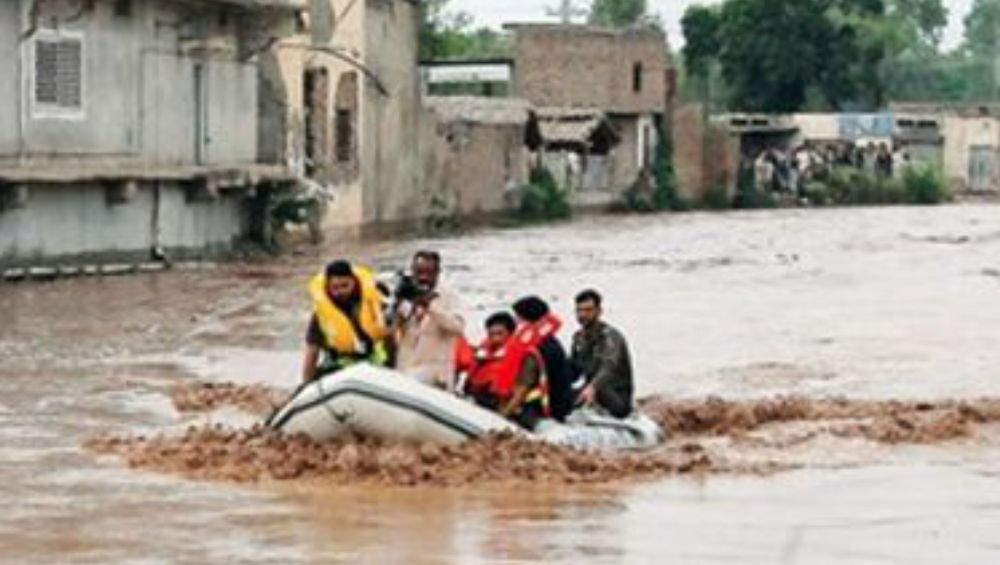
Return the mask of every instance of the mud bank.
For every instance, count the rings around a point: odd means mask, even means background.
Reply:
[[[641,407],[670,432],[670,441],[655,452],[619,454],[586,453],[507,435],[493,436],[452,448],[433,445],[394,444],[358,439],[323,444],[304,436],[284,436],[261,426],[240,430],[218,426],[191,426],[183,435],[100,437],[87,442],[86,447],[96,454],[119,456],[130,467],[188,476],[195,479],[243,483],[328,477],[341,484],[370,483],[403,486],[427,485],[458,486],[489,482],[587,484],[642,480],[675,475],[764,474],[809,465],[774,452],[823,438],[866,441],[888,445],[911,444],[929,445],[973,437],[979,427],[1000,421],[1000,399],[953,400],[918,402],[813,399],[794,397],[739,401],[715,399],[677,401],[656,397],[644,400]],[[286,398],[287,392],[256,385],[194,383],[178,387],[171,393],[174,404],[182,411],[212,410],[229,404],[262,415]]]
[[[865,439],[888,444],[931,444],[969,437],[979,425],[1000,422],[1000,399],[987,398],[963,400],[921,401],[878,401],[850,400],[845,398],[813,399],[802,397],[783,397],[745,401],[729,401],[718,398],[678,402],[656,397],[641,402],[642,409],[673,434],[693,436],[716,436],[739,437],[768,426],[801,422],[814,423],[814,433],[827,433],[834,436]]]

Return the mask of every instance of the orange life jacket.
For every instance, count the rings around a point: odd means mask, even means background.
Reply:
[[[550,315],[537,322],[529,324],[522,324],[504,346],[500,348],[487,347],[485,340],[476,351],[464,339],[457,345],[455,359],[457,369],[468,372],[467,389],[471,394],[490,393],[494,395],[502,402],[509,400],[513,394],[525,359],[530,356],[535,358],[540,370],[539,385],[528,393],[525,402],[540,402],[547,417],[549,413],[548,384],[542,357],[538,351],[538,346],[546,339],[556,334],[560,328],[562,323],[558,316]]]

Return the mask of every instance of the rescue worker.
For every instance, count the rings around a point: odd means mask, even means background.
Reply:
[[[386,341],[390,334],[384,319],[385,296],[377,287],[373,274],[365,268],[353,266],[348,261],[338,260],[329,264],[324,271],[312,279],[309,285],[309,292],[313,301],[314,311],[308,327],[302,373],[303,382],[307,382],[342,369],[359,362],[366,362],[380,366],[386,365],[389,359]]]
[[[418,251],[413,257],[411,264],[411,288],[409,292],[397,291],[397,299],[393,314],[396,330],[396,368],[403,373],[416,378],[424,383],[453,391],[452,355],[457,340],[463,335],[465,323],[461,315],[462,304],[456,293],[440,282],[441,256],[435,251]]]
[[[519,341],[515,336],[516,323],[513,317],[505,312],[499,312],[489,317],[485,323],[486,337],[478,348],[473,349],[463,340],[464,347],[459,348],[458,370],[468,374],[465,384],[465,393],[472,397],[480,406],[497,412],[531,431],[541,419],[548,416],[548,402],[545,376],[541,356],[536,349]]]
[[[574,408],[576,399],[573,389],[573,376],[564,347],[556,336],[562,325],[562,320],[552,313],[547,303],[537,296],[528,296],[519,300],[512,306],[520,324],[514,336],[524,346],[537,349],[543,361],[543,370],[547,378],[551,417],[563,422]]]
[[[585,290],[576,296],[576,314],[581,327],[573,336],[571,363],[575,374],[584,378],[586,385],[578,397],[578,404],[595,407],[619,419],[628,417],[633,411],[633,371],[627,342],[620,332],[602,320],[602,296],[594,290]]]

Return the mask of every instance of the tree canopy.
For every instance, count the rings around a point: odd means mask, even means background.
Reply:
[[[985,57],[996,57],[1000,40],[1000,0],[975,0],[971,10],[965,19],[965,39],[964,48],[974,55]]]
[[[589,15],[589,22],[593,24],[614,27],[626,27],[642,23],[648,17],[646,0],[593,0]]]
[[[450,12],[446,10],[448,0],[424,0],[423,5],[422,20],[419,33],[419,57],[423,60],[466,58],[480,58],[504,56],[509,53],[509,45],[507,39],[502,33],[486,27],[472,28],[472,16],[464,12]]]
[[[731,107],[743,110],[785,112],[818,107],[836,110],[848,108],[869,109],[881,107],[900,90],[911,86],[888,81],[889,77],[917,77],[912,62],[940,58],[937,47],[948,18],[942,0],[726,0],[720,5],[689,7],[681,22],[686,43],[683,54],[688,76],[708,76],[717,63]],[[1000,4],[1000,0],[977,0],[981,3]]]

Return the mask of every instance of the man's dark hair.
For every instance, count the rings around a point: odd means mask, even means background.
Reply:
[[[599,309],[602,305],[602,296],[596,290],[590,289],[586,289],[578,294],[575,299],[575,303],[579,304],[592,301]]]
[[[337,260],[330,263],[326,266],[325,273],[326,277],[349,277],[354,275],[353,269],[351,263],[345,260]]]
[[[429,250],[418,250],[413,256],[413,261],[420,260],[426,260],[434,263],[436,269],[440,271],[441,265],[441,257],[438,252]]]
[[[520,299],[514,303],[513,308],[514,312],[520,317],[530,322],[536,322],[549,314],[550,310],[548,304],[542,299],[536,296],[529,296]]]
[[[510,332],[514,332],[516,328],[516,321],[509,313],[501,311],[493,314],[486,320],[484,326],[487,330],[494,326],[500,325]]]

